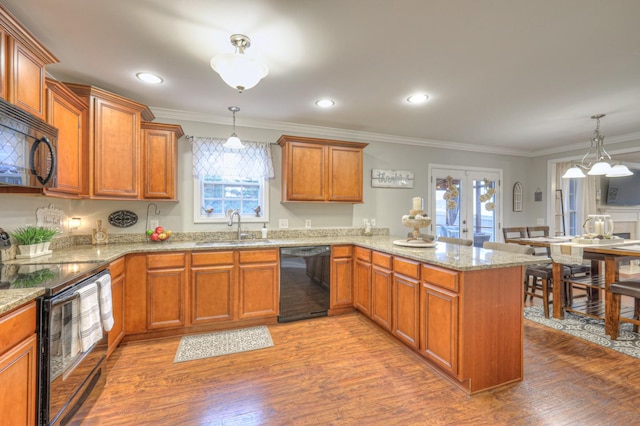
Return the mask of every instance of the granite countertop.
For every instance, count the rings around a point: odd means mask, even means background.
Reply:
[[[549,263],[550,259],[443,243],[439,242],[435,247],[418,248],[398,246],[392,243],[396,240],[407,240],[402,237],[385,235],[368,237],[362,236],[303,237],[301,238],[256,240],[230,241],[218,241],[207,243],[188,241],[165,242],[155,243],[151,242],[101,245],[80,245],[64,249],[54,250],[51,255],[28,259],[20,259],[5,261],[7,264],[93,263],[108,263],[121,257],[125,254],[176,251],[189,251],[268,248],[320,245],[354,244],[359,246],[458,271],[499,268],[530,264]],[[0,290],[0,315],[37,297],[45,292],[41,289],[20,289]]]

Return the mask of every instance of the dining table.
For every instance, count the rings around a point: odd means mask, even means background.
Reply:
[[[592,239],[576,237],[534,237],[530,238],[513,238],[505,240],[506,242],[546,248],[553,266],[553,317],[557,319],[564,319],[565,312],[569,310],[574,313],[580,314],[605,320],[605,327],[608,335],[612,335],[611,324],[611,304],[613,300],[613,296],[609,291],[610,284],[619,280],[620,276],[620,265],[622,261],[640,259],[640,240],[634,240],[617,238],[599,241]],[[560,284],[564,281],[562,268],[568,258],[576,261],[591,260],[591,281],[594,286],[601,285],[604,292],[604,301],[600,300],[596,302],[605,308],[599,310],[581,311],[565,306],[565,286]],[[599,292],[595,292],[594,299],[598,298]],[[625,318],[621,316],[620,321],[624,322]],[[603,316],[600,312],[604,312]]]

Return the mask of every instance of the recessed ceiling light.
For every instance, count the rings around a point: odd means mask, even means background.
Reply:
[[[154,74],[146,72],[140,72],[136,74],[137,78],[148,83],[155,84],[159,84],[163,82],[162,78]]]
[[[407,102],[414,104],[416,104],[425,103],[429,98],[428,94],[424,94],[420,93],[422,94],[416,94],[412,95],[407,98]]]
[[[321,108],[329,108],[335,105],[335,103],[333,100],[329,99],[320,99],[315,102],[316,105]]]

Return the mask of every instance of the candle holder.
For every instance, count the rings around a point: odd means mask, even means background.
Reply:
[[[415,241],[430,242],[423,239],[421,236],[420,228],[424,228],[429,226],[431,224],[431,220],[428,216],[423,214],[424,213],[422,209],[412,209],[408,212],[411,214],[402,216],[402,224],[405,226],[413,229],[412,236],[413,234],[413,238],[408,238],[407,241]]]

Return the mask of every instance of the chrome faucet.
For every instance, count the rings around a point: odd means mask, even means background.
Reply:
[[[228,226],[233,226],[233,220],[237,215],[238,220],[237,239],[240,241],[242,236],[241,231],[241,216],[238,208],[237,210],[232,211],[230,215],[230,220],[229,218]]]

